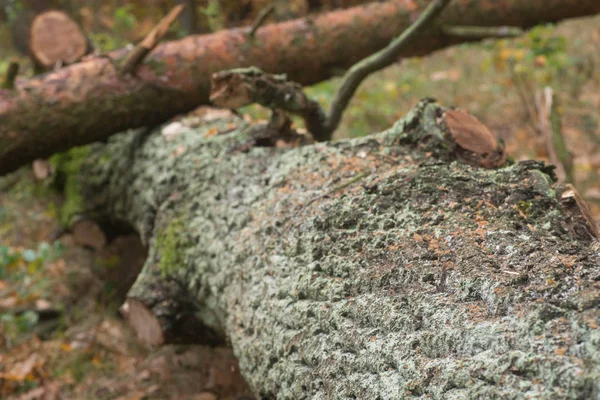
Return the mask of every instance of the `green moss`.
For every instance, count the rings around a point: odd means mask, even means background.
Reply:
[[[89,148],[85,146],[73,148],[66,152],[53,155],[49,161],[54,166],[56,173],[55,186],[64,192],[65,200],[58,214],[60,223],[64,226],[69,225],[73,217],[82,212],[85,208],[84,201],[79,186],[80,185],[78,173],[81,165],[86,159],[89,153]]]
[[[164,232],[162,232],[158,235],[157,242],[157,247],[160,255],[159,268],[163,276],[169,275],[173,273],[177,266],[183,265],[182,248],[186,247],[187,241],[184,235],[184,231],[185,227],[181,218],[175,218],[170,223]]]
[[[531,211],[532,205],[533,204],[529,201],[526,201],[522,200],[517,203],[517,207],[525,216],[529,216]]]

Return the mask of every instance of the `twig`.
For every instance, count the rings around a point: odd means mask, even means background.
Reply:
[[[524,108],[527,115],[527,122],[529,126],[535,134],[538,134],[539,132],[534,122],[539,120],[537,113],[533,105],[533,101],[528,97],[523,80],[519,74],[515,69],[514,62],[509,62],[509,67],[513,81],[517,89],[517,93],[522,103]]]
[[[328,133],[326,140],[330,139],[333,133],[337,127],[346,108],[350,100],[362,81],[369,75],[394,63],[401,54],[405,47],[421,33],[426,26],[434,20],[449,3],[451,0],[433,0],[413,24],[408,27],[400,36],[396,38],[385,48],[369,56],[352,66],[344,76],[342,83],[335,96],[328,115],[326,129]]]
[[[543,91],[538,98],[539,120],[538,119],[539,129],[543,136],[550,162],[556,166],[556,173],[560,183],[574,183],[572,159],[566,146],[565,140],[562,133],[562,124],[553,90],[549,87],[545,87]]]
[[[442,29],[445,34],[451,36],[470,39],[499,38],[509,38],[521,36],[524,32],[522,28],[507,26],[494,27],[472,26],[443,26]]]
[[[123,62],[121,72],[123,75],[133,73],[151,51],[155,48],[166,33],[171,25],[182,11],[184,9],[184,5],[177,5],[165,16],[135,48],[131,51]]]
[[[436,285],[436,292],[439,293],[445,292],[446,287],[447,273],[447,269],[445,265],[444,265],[441,272],[439,281]]]
[[[6,89],[13,89],[14,87],[14,83],[19,72],[20,67],[19,63],[15,61],[11,61],[8,66],[5,77],[2,87]]]
[[[253,39],[255,34],[258,29],[265,21],[275,10],[275,6],[276,5],[272,4],[262,10],[254,21],[251,27],[251,29],[248,35],[249,39]]]

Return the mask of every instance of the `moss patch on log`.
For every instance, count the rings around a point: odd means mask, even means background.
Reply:
[[[174,273],[178,267],[182,267],[184,264],[182,253],[189,244],[185,236],[185,227],[181,218],[174,218],[167,227],[164,232],[160,232],[158,235],[156,244],[160,259],[159,262],[159,268],[164,278],[165,277]]]
[[[59,219],[62,226],[70,226],[72,220],[76,215],[84,212],[86,205],[82,196],[82,191],[80,187],[80,179],[83,179],[79,174],[82,164],[89,155],[89,150],[88,146],[82,146],[73,148],[66,152],[55,154],[49,160],[55,171],[55,183],[64,194],[65,200],[59,211]]]

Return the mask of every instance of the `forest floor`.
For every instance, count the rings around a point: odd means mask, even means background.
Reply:
[[[144,259],[144,250],[134,236],[117,238],[99,252],[78,246],[70,234],[53,241],[59,227],[57,213],[61,200],[44,182],[36,182],[30,169],[23,169],[15,175],[0,179],[0,398],[35,399],[216,399],[207,389],[222,393],[220,399],[238,399],[248,390],[237,371],[236,361],[228,349],[197,346],[167,346],[157,351],[139,345],[118,311],[128,287]],[[574,161],[575,186],[589,203],[596,217],[600,217],[600,58],[600,16],[563,23],[556,27],[537,29],[522,38],[454,47],[423,58],[406,60],[371,77],[364,83],[344,118],[337,137],[351,137],[385,129],[412,107],[420,98],[434,95],[443,105],[456,105],[476,115],[505,141],[509,152],[515,159],[546,158],[545,145],[535,130],[536,122],[532,115],[533,96],[549,84],[559,96],[564,136]],[[339,80],[334,79],[306,90],[325,105],[329,103]],[[252,106],[245,111],[258,118],[265,114]]]

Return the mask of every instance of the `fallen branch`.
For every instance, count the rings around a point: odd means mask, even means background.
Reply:
[[[300,85],[289,81],[284,76],[270,75],[256,68],[225,71],[213,75],[213,90],[210,98],[212,102],[222,107],[237,108],[254,102],[273,109],[277,108],[291,113],[300,115],[304,120],[308,130],[318,142],[330,140],[340,121],[344,111],[362,81],[370,74],[394,63],[407,45],[419,35],[421,31],[438,16],[450,0],[434,0],[410,27],[383,49],[353,65],[342,79],[342,83],[335,96],[328,115],[316,101],[310,99],[304,94]]]
[[[247,28],[227,30],[208,35],[190,36],[178,41],[159,44],[136,70],[135,78],[122,75],[118,67],[130,52],[126,48],[102,57],[88,57],[81,62],[31,79],[18,79],[14,91],[0,91],[0,174],[4,174],[32,161],[80,145],[91,143],[127,129],[158,124],[174,116],[208,103],[211,75],[216,72],[239,67],[257,66],[267,73],[286,73],[289,79],[305,86],[327,79],[336,71],[347,69],[358,61],[389,44],[391,40],[401,34],[423,10],[414,8],[414,3],[403,0],[389,0],[287,22],[267,25],[257,30],[255,37],[261,46],[249,46]],[[592,14],[600,12],[600,3],[596,0],[532,0],[525,2],[518,0],[469,0],[452,2],[438,22],[443,25],[476,25],[491,26],[508,25],[526,28],[539,23]],[[418,41],[403,49],[402,57],[420,56],[465,40],[449,36],[436,27],[423,31]]]

